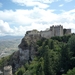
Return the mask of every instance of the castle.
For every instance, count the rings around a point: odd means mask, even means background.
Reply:
[[[24,38],[22,40],[19,46],[18,45],[19,49],[19,58],[21,63],[23,60],[29,60],[29,58],[30,56],[33,60],[34,56],[35,52],[36,52],[34,46],[35,48],[35,45],[36,41],[40,39],[41,38],[48,38],[46,39],[56,36],[61,36],[71,34],[71,29],[64,29],[63,26],[59,25],[55,26],[51,26],[48,30],[43,31],[39,31],[35,30],[27,31]]]
[[[15,58],[14,62],[15,61],[16,64],[18,64],[16,66],[15,68],[19,66],[17,66],[18,65],[20,64],[20,66],[23,62],[28,61],[30,60],[30,56],[32,60],[33,59],[35,55],[36,51],[36,45],[35,47],[36,44],[34,43],[42,37],[45,38],[50,38],[56,36],[60,36],[67,35],[71,34],[71,29],[64,29],[63,26],[59,25],[55,26],[54,25],[52,26],[47,30],[43,31],[39,31],[35,30],[27,31],[24,38],[22,39],[21,44],[17,47],[19,47],[19,51],[15,52],[13,58]],[[5,66],[4,69],[4,75],[12,75],[12,67],[10,66]],[[16,61],[17,58],[19,60]],[[1,72],[0,72],[1,74],[3,73]]]
[[[71,34],[71,29],[63,29],[63,26],[59,25],[55,26],[54,25],[52,26],[47,30],[44,31],[40,31],[40,32],[36,30],[28,31],[27,31],[25,36],[27,37],[28,36],[39,36],[40,35],[42,37],[46,38],[50,38],[56,36],[61,36]]]

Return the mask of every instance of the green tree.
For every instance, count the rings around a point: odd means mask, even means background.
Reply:
[[[44,66],[43,68],[44,62],[43,57],[41,57],[38,62],[38,65],[36,69],[36,75],[44,75]]]
[[[72,35],[69,39],[68,44],[70,48],[70,49],[73,53],[74,58],[75,56],[75,35]]]
[[[64,75],[75,75],[75,68],[71,69],[73,70],[69,70],[68,69],[67,74],[61,74]]]
[[[50,68],[49,55],[49,48],[47,44],[44,49],[45,50],[44,59],[44,71],[45,75],[51,75]]]
[[[63,68],[64,70],[65,73],[70,67],[69,64],[70,66],[70,62],[71,54],[70,50],[67,45],[68,44],[63,44],[61,48],[61,52],[60,61],[60,69]]]
[[[23,65],[22,67],[17,70],[19,71],[16,71],[15,75],[23,75],[25,73],[25,69]]]

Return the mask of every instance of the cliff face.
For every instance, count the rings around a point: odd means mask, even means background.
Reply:
[[[36,46],[37,48],[36,43],[41,37],[39,31],[35,30],[31,30],[33,31],[27,31],[21,42],[18,47],[19,47],[19,61],[21,62],[25,60],[28,61],[32,60],[34,58],[36,51]]]
[[[37,36],[37,32],[36,34],[26,34],[22,40],[18,47],[19,47],[19,53],[20,61],[25,60],[29,60],[33,59],[34,56],[36,51],[36,41],[40,39],[41,38],[39,34]]]
[[[18,45],[19,50],[13,54],[12,58],[11,58],[12,63],[11,63],[13,67],[13,70],[15,70],[20,67],[23,63],[28,62],[30,61],[33,60],[34,57],[36,53],[36,49],[37,49],[36,41],[38,41],[42,37],[37,33],[36,34],[29,34],[28,33],[23,37],[23,39],[21,40],[21,43]],[[14,69],[15,68],[15,69]]]

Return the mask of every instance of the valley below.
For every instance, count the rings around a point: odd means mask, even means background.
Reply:
[[[2,36],[4,37],[0,37],[0,58],[10,55],[14,52],[18,50],[18,46],[21,41],[22,37],[23,36]]]

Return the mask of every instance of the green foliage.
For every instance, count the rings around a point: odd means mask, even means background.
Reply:
[[[62,75],[60,74],[67,75],[74,75],[75,73],[75,67],[74,69],[75,65],[75,57],[73,53],[75,53],[75,52],[74,48],[75,49],[74,45],[75,47],[75,42],[74,38],[75,40],[75,35],[64,35],[66,36],[58,37],[52,37],[51,39],[47,39],[43,38],[41,40],[37,41],[37,54],[38,52],[37,57],[36,55],[33,61],[30,61],[30,64],[28,63],[25,64],[23,68],[24,69],[20,68],[16,73],[16,75],[23,75],[21,74],[26,75]],[[74,68],[73,70],[68,70],[71,69]],[[63,74],[63,73],[67,73],[68,74]]]
[[[4,57],[0,59],[0,69],[4,68],[2,67],[4,66],[8,64],[9,64],[9,59],[10,61],[11,56],[6,56],[8,57]]]
[[[30,71],[29,70],[25,70],[27,71],[22,75],[31,75]]]
[[[70,49],[73,53],[73,56],[75,56],[75,35],[74,35],[72,36],[71,36],[70,40],[69,38],[68,44],[70,48]]]
[[[72,35],[66,35],[62,36],[61,37],[59,36],[53,37],[50,39],[57,40],[60,42],[64,42],[67,43],[69,39],[71,36]]]
[[[49,55],[48,51],[49,53],[49,47],[46,45],[44,49],[45,49],[44,58],[44,71],[45,75],[49,75],[48,74],[50,75],[51,71],[50,73],[50,66]]]
[[[75,68],[71,69],[73,70],[68,70],[67,74],[61,74],[64,75],[75,75]]]
[[[63,44],[61,47],[61,50],[60,55],[61,53],[60,60],[60,67],[64,69],[64,71],[65,73],[68,69],[69,68],[71,67],[69,66],[70,64],[71,53],[69,48],[68,48],[67,44]],[[65,63],[64,64],[64,62],[65,62]]]
[[[41,38],[41,40],[37,41],[37,45],[42,46],[43,42],[47,39],[43,38]]]
[[[25,69],[23,65],[22,67],[17,70],[19,71],[16,71],[15,75],[23,75],[25,73]]]
[[[32,61],[29,67],[29,72],[30,70],[31,75],[41,75],[43,72],[43,58],[40,58],[38,62],[36,57],[34,60],[35,61]]]

